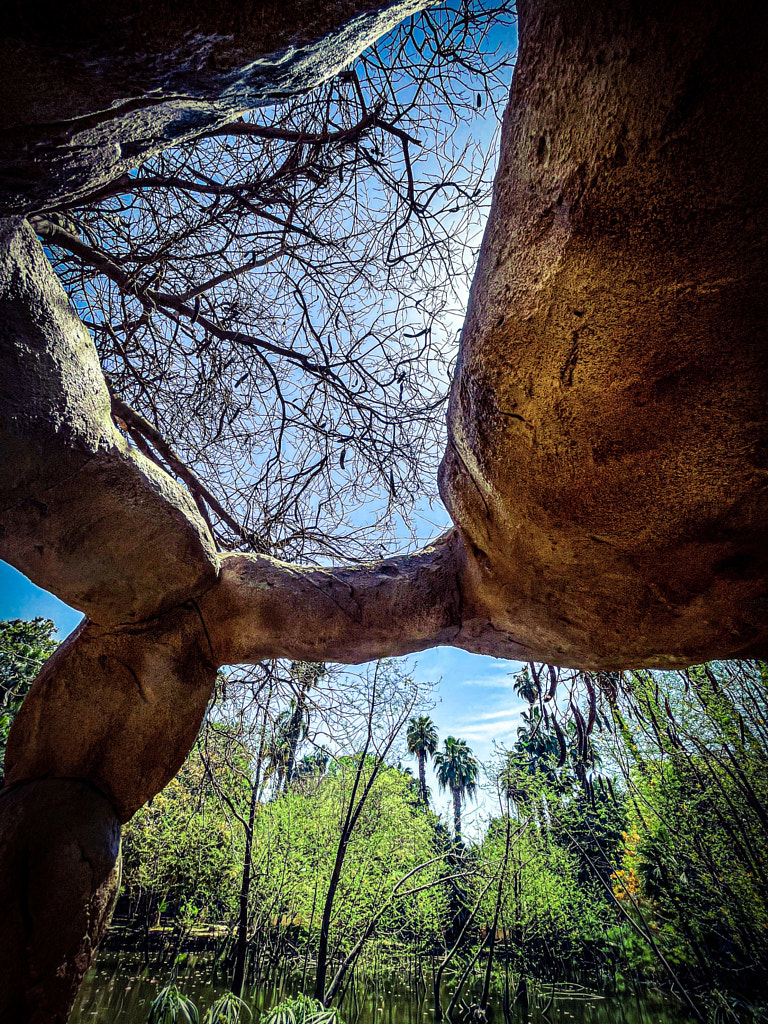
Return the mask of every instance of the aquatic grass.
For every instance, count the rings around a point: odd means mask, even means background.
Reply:
[[[168,985],[161,990],[151,1005],[147,1019],[147,1024],[199,1024],[199,1015],[195,1002],[181,994],[175,985]]]
[[[252,1016],[251,1011],[243,1000],[231,992],[227,992],[217,1000],[208,1010],[202,1024],[238,1024],[242,1010],[246,1012],[249,1020]]]
[[[272,1009],[265,1018],[263,1024],[343,1024],[335,1009],[328,1009],[318,1000],[299,994],[298,996],[285,1000]]]

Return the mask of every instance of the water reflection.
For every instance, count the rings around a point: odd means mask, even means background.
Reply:
[[[69,1024],[145,1024],[149,1008],[158,991],[168,980],[168,970],[156,974],[142,969],[142,959],[125,954],[103,953],[83,984]],[[562,989],[556,992],[545,1018],[540,1011],[549,1002],[550,988],[546,987],[531,996],[527,1014],[518,1006],[512,1007],[511,1024],[627,1024],[691,1024],[690,1019],[678,1005],[652,990],[621,997],[602,997],[583,991]],[[406,985],[402,976],[398,978],[377,976],[373,978],[356,977],[346,993],[342,1010],[346,1024],[433,1024],[431,988],[426,992],[423,984]],[[181,991],[197,1003],[202,1014],[225,989],[222,985],[212,983],[210,957],[190,955],[178,975],[178,984]],[[257,1024],[262,1012],[293,991],[301,978],[284,978],[279,984],[250,996],[247,1001],[254,1011],[253,1020]],[[505,1024],[500,993],[496,993],[492,1006],[494,1024]],[[450,984],[443,997],[444,1007],[450,1000]],[[425,982],[431,984],[430,973],[425,970]],[[470,1002],[471,991],[464,996]]]

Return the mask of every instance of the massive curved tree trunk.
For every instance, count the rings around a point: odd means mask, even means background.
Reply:
[[[492,210],[472,291],[449,411],[449,446],[441,471],[441,491],[456,527],[421,553],[352,569],[311,569],[256,555],[220,555],[188,492],[129,447],[110,417],[109,399],[92,341],[69,305],[31,229],[21,219],[5,221],[0,239],[0,371],[4,392],[0,416],[0,554],[39,584],[86,613],[87,620],[44,667],[12,729],[0,806],[0,1018],[13,1021],[62,1021],[108,917],[115,886],[118,827],[178,771],[195,736],[220,665],[276,657],[354,662],[450,643],[472,651],[595,668],[684,665],[707,657],[768,655],[766,240],[762,212],[768,132],[765,12],[744,4],[526,0],[520,3],[520,44]],[[22,211],[52,202],[66,190],[66,160],[52,160],[11,198]],[[95,135],[85,170],[75,157],[71,193],[120,171],[105,140]],[[86,122],[57,112],[65,150]],[[111,131],[132,133],[131,111],[108,107]]]
[[[613,668],[765,653],[768,550],[766,539],[766,401],[768,390],[766,247],[761,201],[766,182],[766,10],[755,3],[520,2],[520,50],[504,130],[494,201],[474,281],[449,410],[449,446],[441,473],[441,493],[469,551],[473,603],[480,633],[487,618],[529,654],[555,662]],[[490,637],[485,648],[495,654],[502,645]]]
[[[217,0],[116,0],[96,5],[89,0],[69,0],[55,5],[43,0],[4,0],[0,22],[0,207],[6,211],[29,212],[53,207],[98,190],[164,149],[236,120],[244,111],[308,89],[333,76],[388,29],[434,0]]]

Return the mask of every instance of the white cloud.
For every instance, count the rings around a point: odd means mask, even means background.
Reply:
[[[462,726],[461,736],[469,741],[490,743],[494,740],[501,740],[516,735],[516,730],[520,723],[519,716],[502,721],[490,723],[466,724]]]
[[[502,709],[488,713],[472,716],[466,720],[470,725],[473,723],[489,723],[495,721],[506,719],[511,715],[515,716],[514,720],[519,723],[520,714],[527,706],[525,702],[520,702],[515,705],[506,704]]]
[[[509,662],[507,669],[481,677],[475,678],[470,677],[462,680],[463,685],[477,687],[495,689],[512,690],[514,685],[514,677],[520,669],[518,662]]]

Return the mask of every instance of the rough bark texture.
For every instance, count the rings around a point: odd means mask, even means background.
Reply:
[[[461,792],[457,789],[452,789],[453,810],[454,822],[454,843],[458,846],[462,845],[461,824]]]
[[[6,752],[6,784],[37,778],[65,777],[86,778],[110,799],[121,821],[125,821],[175,776],[194,742],[215,682],[216,669],[197,605],[193,601],[146,623],[115,628],[98,627],[86,622],[57,650],[34,682],[34,696],[24,702],[11,731]]]
[[[108,924],[119,885],[119,822],[108,800],[85,781],[61,778],[35,781],[3,791],[0,795],[0,953],[2,960],[0,991],[0,1019],[6,1024],[64,1024],[85,971]]]
[[[473,287],[449,412],[449,447],[441,471],[441,491],[457,527],[423,552],[352,569],[309,569],[262,556],[219,555],[187,491],[130,449],[110,419],[109,401],[93,344],[74,314],[29,226],[8,220],[0,232],[0,378],[5,392],[0,410],[0,555],[90,617],[43,669],[12,729],[5,771],[11,788],[0,801],[0,988],[8,1021],[61,1021],[108,913],[118,826],[175,773],[194,739],[219,665],[271,657],[354,662],[449,643],[470,650],[593,668],[684,664],[716,656],[768,656],[766,233],[761,221],[768,146],[766,11],[746,4],[526,0],[520,3],[520,45],[492,210]],[[93,154],[82,156],[72,128],[101,131],[74,86],[63,91],[72,107],[39,117],[68,119],[61,156],[14,155],[30,162],[29,181],[13,201],[47,203],[114,175],[124,166],[95,135]],[[179,34],[184,93],[213,102],[206,90],[221,88],[246,105],[255,97],[239,43],[217,39],[200,6],[201,40]],[[151,40],[138,20],[133,51],[155,54],[141,73],[154,74],[172,37],[160,24]],[[81,66],[93,39],[73,36],[39,76]],[[109,111],[104,124],[131,140],[145,94]],[[306,37],[332,30],[330,20],[364,7],[329,4]],[[10,8],[29,46],[53,46],[23,26],[22,6]],[[57,938],[49,952],[41,935],[47,900]],[[119,88],[126,67],[116,58],[103,88]],[[173,135],[147,121],[144,130],[160,149]],[[209,63],[187,60],[187,47],[211,47]],[[268,45],[285,46],[281,13]],[[28,112],[23,132],[40,128]]]
[[[419,750],[417,753],[419,780],[419,797],[425,807],[429,807],[429,799],[425,773],[426,759],[426,754],[424,750]]]
[[[491,654],[501,650],[486,622],[514,638],[528,657],[587,666],[667,665],[768,652],[768,532],[766,235],[762,210],[768,148],[766,8],[747,4],[521,1],[520,48],[506,120],[493,206],[471,295],[449,410],[449,447],[441,471],[442,496],[468,547],[471,587],[465,587],[464,628]]]
[[[187,490],[129,446],[111,420],[109,396],[93,341],[71,307],[32,229],[22,221],[0,221],[0,378],[4,394],[0,414],[0,456],[4,473],[0,489],[0,556],[13,564],[28,577],[100,623],[143,620],[206,590],[217,578],[218,566],[214,543]]]
[[[402,655],[454,642],[461,629],[460,583],[457,573],[457,535],[453,531],[419,553],[352,568],[317,569],[289,564],[267,556],[236,554],[222,556],[221,580],[199,600],[217,660],[222,664],[258,661],[275,656],[315,662],[327,660],[354,664],[382,657]]]
[[[244,0],[112,0],[107,5],[90,0],[62,0],[54,6],[44,0],[6,0],[0,20],[0,209],[10,212],[50,208],[105,185],[167,147],[233,120],[249,109],[311,88],[338,72],[377,37],[432,0]]]

